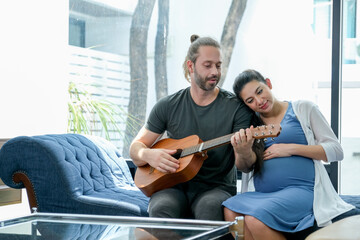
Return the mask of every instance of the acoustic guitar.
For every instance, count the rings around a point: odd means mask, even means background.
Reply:
[[[159,171],[147,164],[147,165],[137,167],[134,180],[135,184],[145,195],[149,197],[154,193],[160,190],[172,187],[177,184],[191,180],[198,172],[207,156],[207,151],[214,148],[222,146],[231,142],[231,137],[235,134],[233,133],[227,135],[203,142],[197,135],[193,135],[180,139],[175,139],[167,138],[159,141],[150,148],[155,149],[175,149],[178,151],[172,156],[180,160],[180,165],[178,169],[175,173],[164,173]],[[270,137],[276,137],[280,134],[281,126],[279,125],[269,124],[271,125],[263,125],[252,129],[252,138],[259,139]]]

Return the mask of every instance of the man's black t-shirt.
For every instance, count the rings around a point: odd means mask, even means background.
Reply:
[[[199,136],[202,141],[206,141],[235,132],[242,128],[248,128],[253,114],[246,105],[238,100],[235,95],[225,90],[221,89],[216,99],[210,104],[206,106],[199,106],[193,100],[190,94],[190,87],[158,100],[150,114],[145,127],[150,131],[161,134],[166,131],[168,137],[175,139],[180,139],[194,134]],[[215,186],[224,185],[227,189],[232,188],[236,193],[236,168],[234,164],[234,155],[231,143],[208,151],[208,157],[204,162],[199,172],[191,181],[205,183],[211,186]]]

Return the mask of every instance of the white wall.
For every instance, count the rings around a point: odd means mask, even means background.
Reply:
[[[0,79],[1,83],[0,92],[1,115],[0,122],[0,137],[5,138],[20,135],[28,135],[50,133],[60,133],[66,131],[66,125],[67,107],[66,103],[68,82],[66,78],[68,32],[68,10],[67,1],[28,0],[14,1],[3,1],[0,9],[1,39],[0,50],[1,54],[0,63]]]
[[[0,122],[0,138],[10,138],[22,135],[37,135],[51,133],[65,133],[67,124],[67,92],[68,82],[66,77],[68,32],[68,1],[29,0],[1,1],[0,12],[0,29],[1,33],[0,44],[0,107],[1,111]],[[0,218],[9,218],[21,214],[25,214],[29,211],[27,201],[22,204],[18,204],[8,207],[0,207]]]

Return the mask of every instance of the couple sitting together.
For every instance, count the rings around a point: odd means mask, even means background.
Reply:
[[[237,216],[244,216],[244,231],[246,239],[286,239],[287,234],[296,233],[315,226],[321,227],[331,223],[332,219],[354,208],[339,197],[332,185],[322,162],[339,161],[343,159],[343,150],[337,138],[324,117],[314,103],[302,100],[296,101],[278,101],[272,93],[272,82],[254,70],[247,70],[238,75],[233,85],[234,94],[218,87],[221,74],[221,54],[219,42],[211,38],[193,35],[183,67],[186,79],[191,83],[189,87],[159,100],[152,110],[146,123],[131,144],[130,155],[137,166],[149,165],[157,171],[164,173],[175,173],[179,167],[180,161],[171,155],[176,154],[176,149],[150,148],[166,132],[169,138],[180,139],[196,134],[203,142],[233,133],[230,143],[207,151],[208,158],[204,162],[197,174],[189,181],[158,191],[151,195],[149,206],[149,217],[187,218],[234,221]],[[266,141],[254,139],[253,132],[255,126],[272,124],[280,125],[282,130],[279,136]],[[243,173],[242,181],[246,181],[247,189],[242,189],[242,193],[236,194],[237,168]]]

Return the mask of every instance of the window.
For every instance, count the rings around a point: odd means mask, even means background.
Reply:
[[[360,112],[354,109],[356,99],[357,99],[360,93],[360,80],[358,76],[360,76],[360,37],[359,33],[360,21],[357,17],[360,12],[360,8],[358,2],[355,0],[342,1],[344,2],[343,11],[343,50],[342,73],[342,84],[341,121],[341,142],[344,149],[345,157],[340,166],[340,192],[343,194],[358,194],[360,191],[360,186],[354,183],[359,182],[360,178],[358,172],[360,168],[360,131],[355,124],[360,117]]]
[[[91,98],[95,100],[105,100],[110,102],[117,107],[122,110],[121,113],[126,113],[129,102],[130,84],[129,55],[128,57],[128,38],[129,32],[131,20],[131,13],[123,6],[115,7],[102,3],[102,1],[87,1],[71,0],[69,6],[69,48],[70,52],[69,61],[69,81],[73,84],[70,92],[74,93],[74,88],[88,93]],[[124,136],[121,132],[125,132],[126,117],[115,118],[113,123],[108,119],[109,128],[105,132],[100,115],[88,113],[89,133],[109,138],[119,149],[122,149]],[[97,111],[84,108],[80,111],[85,111],[93,113]],[[72,125],[70,130],[74,131],[74,125]],[[79,102],[75,104],[83,104]]]
[[[248,1],[236,35],[236,39],[223,88],[232,91],[232,82],[238,73],[248,68],[257,69],[272,80],[276,96],[285,100],[307,99],[316,102],[330,124],[332,120],[332,70],[338,66],[332,66],[333,9],[334,1],[328,0],[291,1],[260,1]],[[68,36],[77,40],[84,36],[83,44],[71,44],[83,48],[71,47],[72,55],[70,79],[86,80],[90,90],[95,96],[110,99],[120,105],[127,111],[132,97],[131,83],[140,79],[131,79],[130,58],[130,41],[131,31],[142,29],[146,34],[146,43],[138,54],[146,53],[146,64],[138,66],[145,69],[143,76],[146,80],[140,91],[133,95],[146,100],[144,107],[139,111],[143,122],[157,100],[156,93],[155,47],[157,34],[161,29],[159,25],[159,14],[163,13],[162,6],[148,5],[150,17],[148,25],[144,24],[144,18],[131,30],[134,13],[138,0],[106,1],[94,0],[90,1],[70,0],[70,17],[83,27],[73,27],[74,36]],[[179,1],[169,1],[166,44],[167,95],[189,85],[183,77],[181,66],[190,43],[189,39],[192,34],[213,37],[220,41],[226,18],[231,4],[230,0],[222,2],[215,0],[206,1],[206,10],[203,1],[183,0]],[[357,19],[359,12],[359,5],[356,0],[345,0],[343,6],[342,86],[341,125],[341,139],[345,152],[345,159],[340,167],[341,189],[346,193],[358,191],[347,182],[355,179],[351,172],[358,168],[359,153],[356,149],[359,133],[352,128],[354,119],[360,118],[351,106],[355,104],[351,102],[359,93],[359,80],[354,76],[359,76],[360,42],[358,35],[360,25]],[[337,168],[329,173],[337,178]],[[124,147],[119,137],[117,146]],[[117,63],[113,65],[113,57]],[[119,79],[117,85],[114,78]],[[110,68],[103,68],[109,64]]]
[[[313,20],[314,18],[313,28],[314,34],[317,36],[325,38],[330,38],[331,36],[331,24],[330,26],[332,14],[331,13],[331,1],[329,0],[314,0],[314,13]]]
[[[75,46],[83,48],[85,47],[85,22],[81,20],[69,17],[69,45]]]

